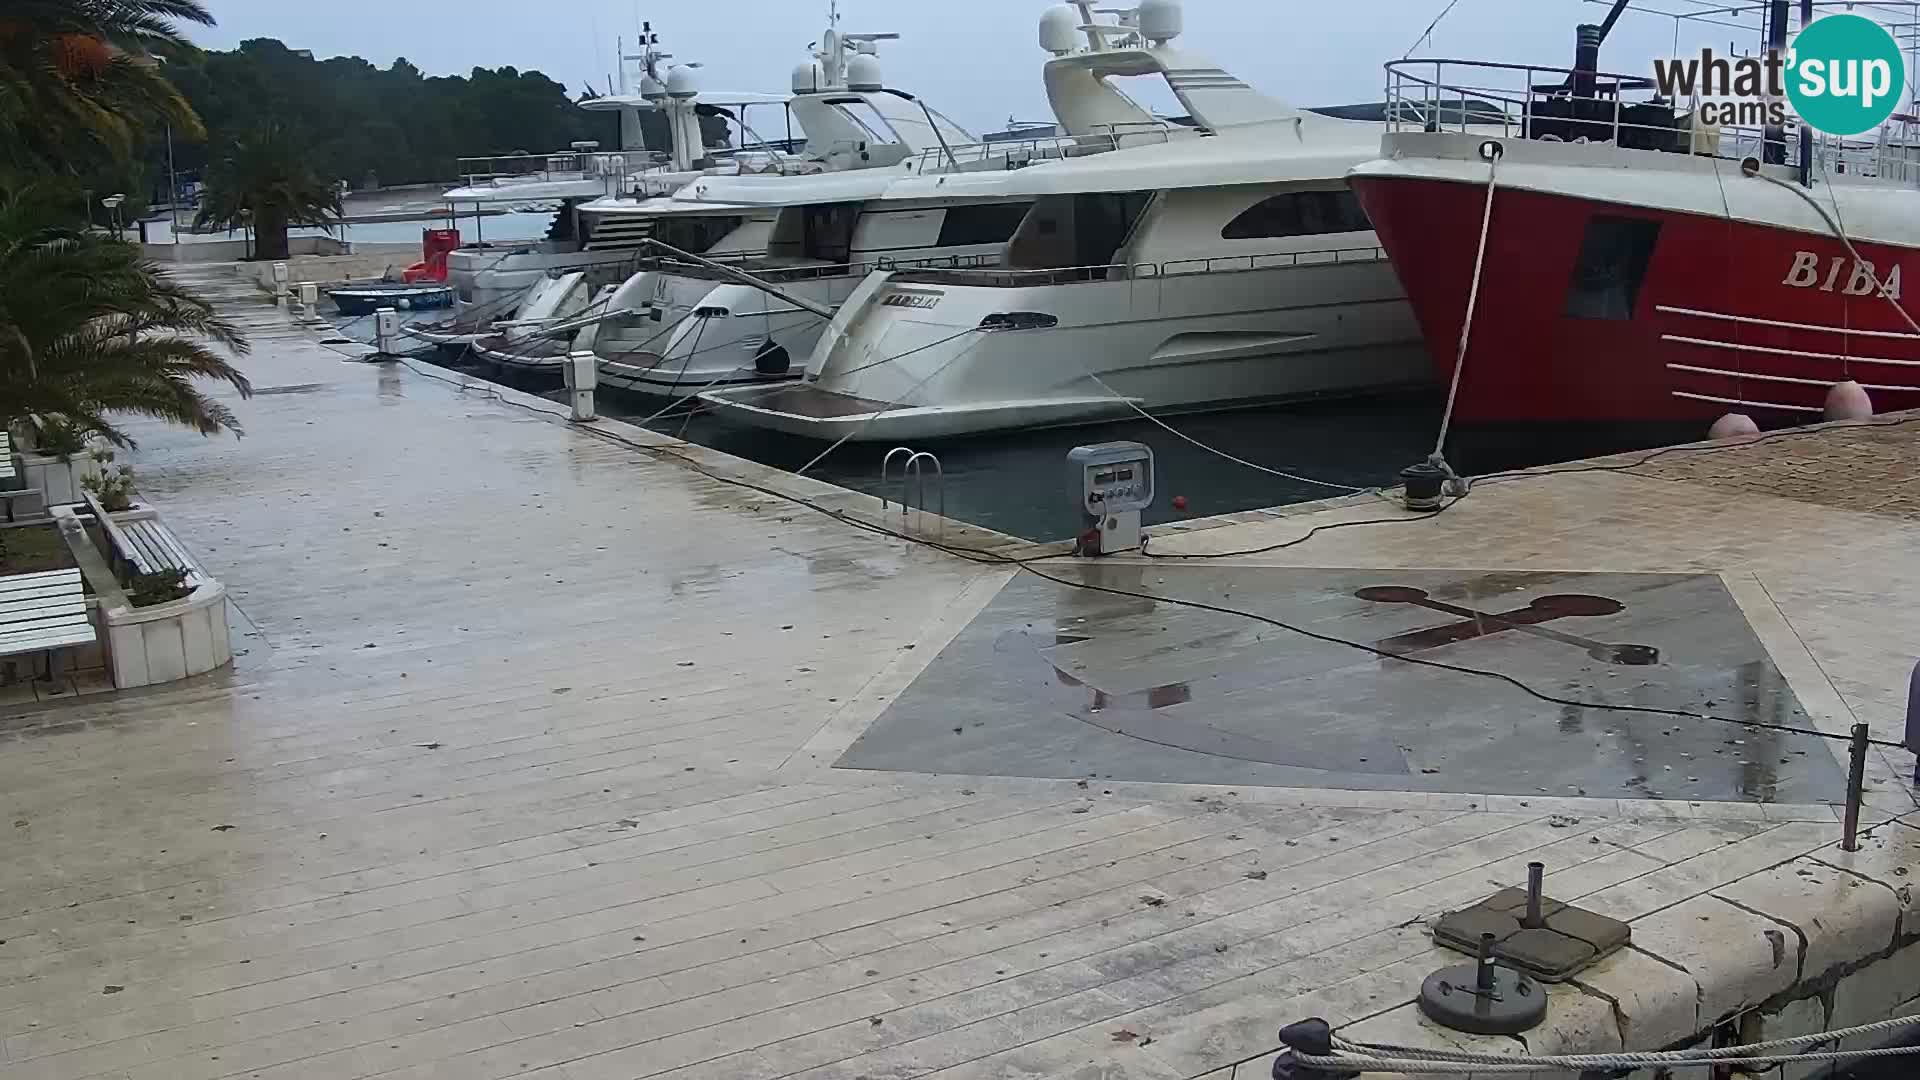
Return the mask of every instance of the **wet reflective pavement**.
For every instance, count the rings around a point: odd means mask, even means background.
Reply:
[[[1545,861],[1549,894],[1634,923],[1636,945],[1554,996],[1555,1020],[1529,1046],[1584,1051],[1675,1030],[1790,988],[1796,954],[1853,964],[1902,913],[1902,880],[1920,872],[1920,828],[1885,823],[1858,857],[1838,852],[1832,750],[1772,766],[1693,728],[1669,736],[1473,681],[1399,671],[1411,659],[1462,660],[1615,701],[1694,701],[1841,730],[1856,717],[1896,734],[1920,615],[1920,514],[1907,512],[1912,443],[1755,457],[1766,476],[1730,463],[1489,485],[1438,520],[1340,531],[1281,551],[1198,566],[1109,562],[1089,573],[1323,626],[1408,659],[1340,656],[1258,624],[1080,592],[864,531],[821,510],[880,521],[878,501],[615,423],[569,426],[547,400],[473,384],[426,365],[366,364],[327,350],[214,266],[187,273],[257,333],[240,442],[139,425],[138,487],[235,600],[236,669],[162,688],[48,704],[0,698],[0,1076],[8,1080],[1017,1080],[1226,1080],[1266,1074],[1279,1024],[1310,1015],[1420,1039],[1407,1005],[1423,974],[1455,958],[1433,947],[1422,920],[1524,880],[1529,861]],[[1221,552],[1297,540],[1311,525],[1382,514],[1373,500],[1158,535],[1156,551]],[[1875,752],[1869,820],[1913,814],[1909,758]],[[946,538],[1006,555],[1030,546],[948,522]],[[1172,783],[1188,769],[1260,771],[1258,782]],[[1630,765],[1675,764],[1664,742],[1708,764],[1675,780]],[[899,735],[897,766],[835,766]],[[1396,693],[1391,711],[1361,708],[1347,684]],[[1114,779],[1086,777],[1081,754],[1105,755]],[[1179,746],[1140,749],[1180,716]]]
[[[1238,616],[1071,588],[1028,575],[1011,582],[839,760],[843,767],[1177,782],[1638,798],[1811,802],[1831,794],[1842,777],[1822,740],[1746,726],[1807,727],[1810,721],[1717,576],[1237,568],[1130,564],[1081,568],[1087,584],[1245,610],[1317,635],[1310,637]],[[1502,681],[1402,662],[1401,657],[1505,674],[1577,705],[1543,704]],[[1726,724],[1605,709],[1608,704],[1725,716]]]

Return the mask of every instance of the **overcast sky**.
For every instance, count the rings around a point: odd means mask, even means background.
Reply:
[[[220,26],[194,35],[206,47],[227,48],[251,37],[275,37],[320,56],[358,55],[384,67],[401,55],[430,74],[464,74],[475,66],[535,68],[566,83],[575,94],[589,81],[602,90],[615,67],[615,37],[633,43],[641,17],[652,18],[664,46],[682,61],[702,61],[704,86],[737,91],[779,91],[825,25],[826,0],[714,0],[668,4],[610,0],[333,0],[320,5],[272,0],[209,0]],[[1205,54],[1273,96],[1298,105],[1342,104],[1382,98],[1382,62],[1405,54],[1447,0],[1187,0],[1185,46]],[[840,0],[845,30],[900,32],[904,39],[881,47],[888,84],[918,94],[976,132],[1000,127],[1007,119],[1050,119],[1040,84],[1036,26],[1049,0]],[[1570,65],[1575,23],[1603,18],[1606,8],[1589,0],[1462,0],[1415,54]],[[1602,68],[1625,73],[1649,73],[1651,57],[1673,52],[1675,20],[1630,11],[1607,44]],[[1758,16],[1740,17],[1744,30],[1700,25],[1681,34],[1683,49],[1736,44],[1745,52],[1757,42]],[[1659,0],[1670,11],[1699,5],[1699,0]]]

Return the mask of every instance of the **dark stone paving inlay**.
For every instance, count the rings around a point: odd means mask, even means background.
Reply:
[[[1826,741],[1724,723],[1545,703],[1497,680],[1401,662],[1399,656],[1499,672],[1553,696],[1589,703],[1687,710],[1748,722],[1812,726],[1717,576],[1701,574],[1610,574],[1167,566],[1118,563],[1067,568],[1092,584],[1245,610],[1393,655],[1382,657],[1239,617],[1015,577],[837,762],[840,768],[1204,783],[1670,799],[1814,802],[1842,798],[1844,778]]]

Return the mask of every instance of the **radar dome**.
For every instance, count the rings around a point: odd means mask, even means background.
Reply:
[[[667,95],[667,89],[661,82],[650,74],[643,76],[640,82],[640,95],[649,100],[656,101],[664,99]]]
[[[679,66],[672,69],[668,76],[666,89],[669,97],[682,100],[694,98],[699,92],[698,74],[689,66]]]
[[[868,92],[880,91],[884,86],[881,65],[875,56],[864,54],[856,54],[850,58],[847,67],[847,83],[850,90]]]
[[[1163,45],[1180,35],[1183,31],[1183,10],[1179,0],[1141,0],[1137,15],[1141,35],[1157,46]]]
[[[1065,3],[1048,9],[1041,18],[1039,29],[1039,43],[1044,50],[1057,56],[1070,55],[1077,48],[1080,19],[1077,10]]]
[[[791,87],[795,94],[809,94],[822,92],[826,87],[826,81],[819,64],[815,61],[799,64],[793,69]]]

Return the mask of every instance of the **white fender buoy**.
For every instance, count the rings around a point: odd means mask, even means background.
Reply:
[[[397,305],[400,310],[409,310],[411,307],[411,301],[407,298],[403,297],[398,299]]]
[[[1740,413],[1728,413],[1716,420],[1710,428],[1708,435],[1709,440],[1723,440],[1759,434],[1759,430],[1756,423],[1750,416]]]
[[[1870,419],[1873,415],[1873,408],[1869,395],[1856,381],[1850,379],[1838,383],[1831,387],[1825,399],[1824,416],[1829,421]]]

